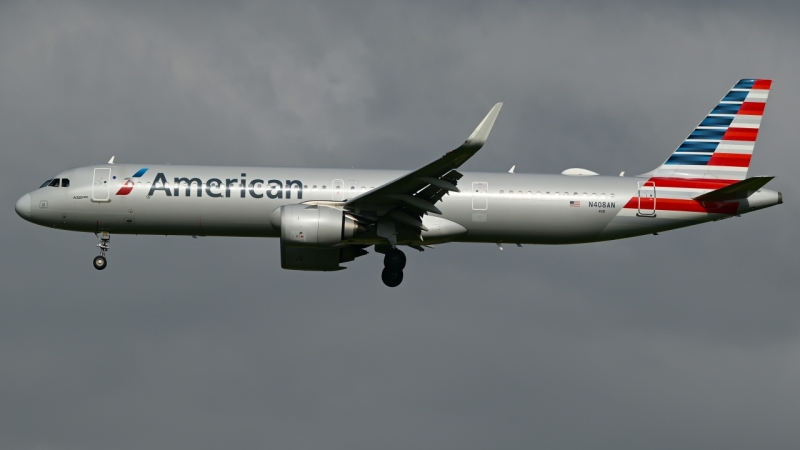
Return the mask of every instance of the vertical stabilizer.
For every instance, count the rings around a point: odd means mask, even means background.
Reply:
[[[643,176],[666,178],[741,180],[746,178],[764,110],[771,85],[771,80],[757,79],[741,79],[661,166]]]

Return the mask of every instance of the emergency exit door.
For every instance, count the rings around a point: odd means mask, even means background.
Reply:
[[[488,182],[472,182],[472,210],[488,210]]]
[[[344,201],[344,184],[343,180],[339,179],[335,179],[332,183],[332,201]]]

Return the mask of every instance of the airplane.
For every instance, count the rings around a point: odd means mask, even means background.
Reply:
[[[774,176],[746,177],[771,84],[771,79],[740,79],[662,165],[647,173],[632,177],[602,175],[577,167],[555,174],[500,173],[462,172],[459,168],[485,144],[503,103],[496,104],[462,145],[415,171],[220,166],[115,164],[113,156],[108,163],[65,170],[17,200],[15,210],[24,220],[49,228],[96,233],[100,254],[93,259],[95,269],[106,269],[111,234],[266,237],[279,238],[282,269],[309,271],[335,271],[347,268],[341,265],[367,254],[368,246],[384,256],[383,283],[392,288],[401,284],[406,260],[401,245],[420,250],[451,242],[494,243],[502,250],[502,244],[571,244],[604,241],[651,234],[732,217],[783,203],[782,193],[763,188]]]

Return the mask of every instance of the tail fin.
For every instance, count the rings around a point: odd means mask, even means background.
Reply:
[[[746,178],[751,158],[771,84],[771,80],[753,79],[741,79],[661,166],[642,176],[676,178],[738,180],[742,180]]]

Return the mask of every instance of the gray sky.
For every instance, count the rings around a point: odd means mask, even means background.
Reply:
[[[297,1],[274,4],[246,2],[67,2],[0,2],[0,185],[8,198],[0,212],[0,284],[0,449],[123,449],[222,448],[341,449],[630,448],[675,449],[797,448],[800,443],[800,325],[797,227],[800,49],[798,2],[589,2],[585,0],[539,2]],[[395,290],[382,286],[375,254],[351,262],[347,271],[321,274],[281,271],[277,241],[239,238],[114,237],[108,270],[96,272],[89,263],[96,252],[94,235],[50,230],[22,221],[13,211],[14,200],[60,170],[116,158],[120,162],[346,167],[415,169],[460,144],[497,100],[506,103],[488,144],[463,169],[547,173],[579,166],[605,174],[646,172],[662,162],[737,79],[747,77],[775,79],[750,174],[778,176],[769,186],[783,192],[786,204],[740,218],[624,241],[575,246],[508,248],[501,253],[494,245],[450,244],[420,254],[411,251],[403,285]]]

